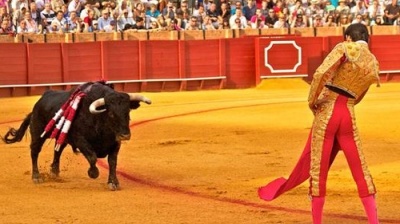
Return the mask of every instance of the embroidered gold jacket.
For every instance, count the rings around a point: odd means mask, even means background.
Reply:
[[[313,77],[309,94],[308,101],[311,108],[315,106],[317,102],[322,96],[322,92],[325,86],[330,86],[346,92],[358,101],[368,89],[371,84],[376,83],[379,87],[379,64],[374,55],[369,50],[368,45],[365,41],[349,42],[346,41],[338,44],[327,56],[322,63],[317,69]]]

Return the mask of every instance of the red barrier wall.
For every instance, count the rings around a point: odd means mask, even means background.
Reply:
[[[257,36],[244,38],[205,40],[196,40],[108,41],[77,43],[48,43],[44,44],[6,43],[0,44],[0,96],[18,96],[40,94],[47,89],[64,89],[82,82],[105,79],[114,82],[117,89],[130,92],[149,91],[167,91],[207,89],[214,88],[246,88],[256,86],[262,78],[293,76],[299,75],[304,76],[310,80],[315,70],[334,46],[343,40],[343,36],[329,37],[310,37],[284,36],[264,37]],[[385,74],[400,73],[400,65],[397,60],[400,56],[400,45],[398,34],[388,36],[371,36],[370,47],[380,63],[380,68]],[[267,55],[269,67],[265,65]],[[289,70],[283,72],[279,70]]]

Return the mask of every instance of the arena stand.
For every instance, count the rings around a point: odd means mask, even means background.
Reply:
[[[135,32],[60,34],[0,36],[0,93],[0,97],[38,95],[47,89],[66,89],[84,82],[104,79],[115,84],[118,90],[137,92],[150,91],[172,91],[233,88],[247,88],[256,86],[264,78],[300,77],[310,81],[313,73],[326,55],[337,43],[343,40],[343,29],[336,27],[316,28],[220,30],[210,31],[189,31]],[[383,81],[398,81],[400,72],[398,60],[400,56],[399,27],[393,26],[371,26],[370,31],[371,35],[370,48],[379,61]]]

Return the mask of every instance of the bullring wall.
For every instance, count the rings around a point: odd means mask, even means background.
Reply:
[[[259,30],[224,30],[213,32],[187,32],[129,33],[114,33],[51,35],[33,35],[1,36],[0,51],[0,97],[38,95],[47,89],[66,89],[86,81],[105,80],[114,83],[117,89],[130,92],[196,90],[201,89],[238,88],[255,87],[263,78],[288,77],[303,77],[310,81],[315,70],[329,51],[339,42],[343,40],[341,27],[323,31],[330,36],[322,36],[320,31],[306,28],[302,30],[269,29],[269,33]],[[396,80],[400,71],[400,35],[397,27],[370,27],[371,34],[370,47],[380,63],[381,74],[384,80]],[[8,37],[14,41],[6,41]]]

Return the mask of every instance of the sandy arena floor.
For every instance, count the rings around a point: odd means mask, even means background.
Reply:
[[[61,173],[58,179],[47,178],[43,184],[32,184],[29,145],[30,137],[24,138],[22,142],[9,145],[0,142],[0,223],[138,223],[185,224],[228,223],[232,224],[311,223],[306,183],[271,202],[261,201],[257,195],[257,188],[275,178],[288,175],[303,149],[312,121],[312,115],[307,106],[308,84],[299,79],[265,80],[259,87],[253,89],[162,93],[143,93],[153,100],[153,105],[144,105],[131,113],[133,139],[123,144],[119,157],[118,172],[122,190],[114,192],[109,191],[106,184],[108,172],[106,160],[99,160],[100,176],[94,180],[87,176],[88,163],[82,155],[75,155],[68,148],[64,152],[61,163]],[[384,83],[381,88],[371,87],[370,92],[356,110],[358,122],[366,158],[378,189],[377,200],[381,223],[400,223],[400,128],[400,83]],[[361,203],[343,154],[339,154],[329,174],[324,223],[367,223]],[[9,127],[19,127],[21,121],[30,110],[38,97],[0,99],[0,135],[4,134]],[[41,172],[47,176],[52,158],[53,142],[48,141],[40,155],[39,161]]]

